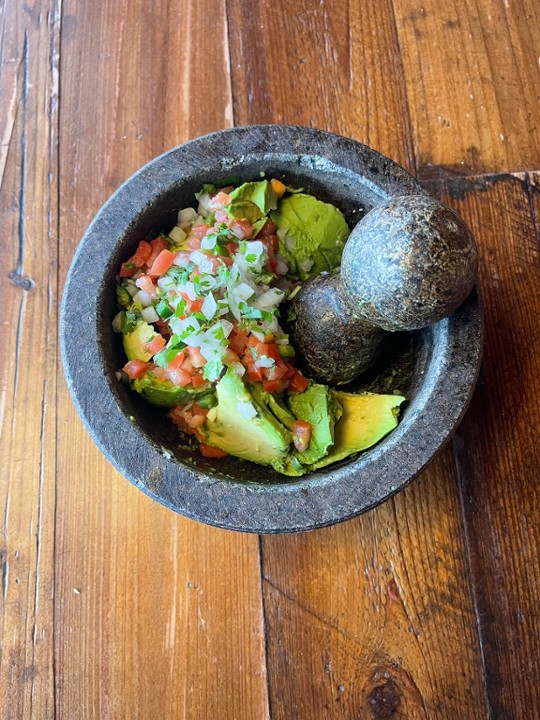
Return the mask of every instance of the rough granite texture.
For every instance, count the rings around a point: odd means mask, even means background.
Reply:
[[[352,228],[364,213],[396,196],[424,193],[413,177],[389,159],[352,140],[317,130],[288,126],[267,125],[231,129],[201,137],[173,149],[148,164],[122,185],[97,214],[82,240],[71,265],[65,287],[61,313],[61,349],[67,381],[76,406],[93,440],[116,468],[139,489],[168,508],[199,521],[234,530],[271,533],[302,531],[346,520],[382,502],[403,487],[427,465],[457,426],[469,401],[479,370],[482,338],[482,311],[475,291],[453,315],[417,333],[410,381],[403,387],[409,399],[398,428],[372,450],[297,480],[286,479],[272,470],[232,458],[221,461],[207,460],[184,443],[164,412],[150,406],[115,379],[115,371],[125,362],[119,337],[112,332],[111,322],[116,312],[115,277],[119,263],[131,255],[140,239],[173,226],[177,209],[193,204],[193,194],[203,183],[235,176],[241,180],[256,179],[262,170],[339,206]]]
[[[456,213],[433,198],[422,195],[411,195],[392,199],[376,207],[363,217],[351,233],[342,256],[341,279],[344,300],[350,307],[352,312],[360,315],[377,326],[390,331],[399,331],[420,329],[440,320],[454,312],[469,294],[474,286],[478,263],[475,242],[470,230]]]
[[[292,318],[289,324],[291,341],[300,355],[300,360],[308,377],[330,384],[342,384],[350,382],[373,365],[385,346],[388,333],[363,319],[345,303],[341,286],[339,272],[319,274],[304,284],[301,290],[289,304],[288,310]]]

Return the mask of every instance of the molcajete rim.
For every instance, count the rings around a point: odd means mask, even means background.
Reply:
[[[394,162],[361,143],[323,131],[291,126],[267,125],[222,130],[193,140],[170,150],[146,165],[123,184],[98,212],[77,249],[66,281],[61,312],[61,347],[68,385],[83,423],[102,452],[125,477],[154,500],[179,513],[209,524],[236,530],[270,533],[308,530],[346,520],[381,503],[411,481],[429,463],[455,430],[470,400],[479,369],[482,343],[482,310],[475,292],[455,314],[422,332],[426,353],[424,370],[416,380],[415,394],[396,430],[374,448],[352,459],[292,481],[276,477],[274,471],[240,461],[222,465],[185,455],[165,430],[153,431],[154,412],[117,383],[114,372],[119,366],[118,346],[110,325],[114,310],[114,276],[120,260],[126,257],[143,232],[166,225],[182,201],[204,182],[234,175],[250,180],[260,171],[281,173],[291,184],[303,180],[308,189],[342,207],[350,223],[364,210],[395,195],[425,193],[416,180]]]

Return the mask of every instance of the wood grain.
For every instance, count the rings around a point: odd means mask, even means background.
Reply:
[[[344,134],[369,145],[393,158],[412,172],[415,166],[404,76],[391,0],[381,0],[359,3],[330,3],[323,0],[294,0],[285,12],[269,12],[266,0],[228,0],[231,27],[236,28],[231,46],[231,64],[235,120],[237,124],[276,122],[312,126]]]
[[[219,718],[290,720],[332,719],[513,720],[534,717],[540,702],[538,477],[540,301],[540,103],[540,9],[534,0],[375,1],[297,0],[282,6],[260,0],[142,1],[35,0],[0,4],[0,196],[3,329],[0,358],[0,718],[32,720]],[[221,127],[259,122],[299,123],[339,132],[372,145],[415,173],[469,222],[479,241],[487,329],[483,372],[473,403],[454,442],[419,479],[382,507],[342,525],[302,535],[259,538],[210,528],[179,517],[150,501],[115,472],[89,439],[71,403],[58,361],[56,328],[61,287],[78,241],[98,207],[136,168],[175,144]]]
[[[0,82],[2,124],[0,214],[2,221],[0,260],[2,268],[2,351],[0,355],[0,456],[1,460],[0,511],[3,523],[0,538],[0,561],[2,584],[0,599],[0,716],[7,718],[41,718],[54,716],[54,613],[53,598],[55,567],[55,453],[57,230],[57,168],[59,12],[56,2],[42,2],[24,12],[16,3],[3,7]]]
[[[95,718],[267,717],[267,702],[258,538],[215,530],[178,517],[148,500],[118,475],[96,450],[77,418],[62,380],[59,389],[58,539],[59,569],[56,579],[58,718],[75,719],[79,712]],[[228,57],[224,4],[212,2],[176,4],[113,1],[97,4],[65,2],[62,41],[61,181],[63,204],[60,226],[63,249],[60,270],[62,279],[79,238],[100,204],[131,173],[154,156],[192,136],[231,124],[231,95],[224,71]],[[200,87],[213,87],[211,104],[201,103]],[[205,36],[199,32],[200,15],[207,18]]]
[[[540,456],[538,408],[540,404],[540,388],[538,380],[538,350],[540,343],[540,237],[538,221],[540,210],[539,174],[527,174],[520,177],[481,178],[464,183],[448,182],[443,188],[443,198],[462,214],[478,237],[482,267],[482,290],[485,307],[486,335],[482,378],[472,406],[455,441],[459,464],[471,562],[485,662],[490,703],[494,717],[503,719],[529,717],[532,709],[540,707],[540,684],[534,678],[538,671],[536,660],[540,654],[540,616],[539,612],[540,536],[538,521]]]
[[[431,166],[444,166],[462,174],[524,170],[540,167],[539,105],[540,69],[540,7],[536,0],[513,2],[506,0],[484,0],[480,3],[457,0],[442,3],[434,0],[419,3],[412,0],[393,0],[405,78],[418,173],[431,172]]]

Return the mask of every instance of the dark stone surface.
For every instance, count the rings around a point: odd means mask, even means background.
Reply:
[[[306,282],[300,291],[289,304],[289,310],[294,317],[289,324],[291,341],[300,355],[307,376],[324,383],[333,384],[342,384],[350,382],[373,365],[384,349],[388,333],[376,327],[353,312],[344,301],[339,272],[321,274]]]
[[[474,239],[469,229],[457,214],[433,198],[422,195],[411,195],[392,199],[375,208],[361,219],[349,237],[342,257],[341,278],[346,300],[352,310],[379,327],[392,331],[399,331],[420,329],[440,320],[454,312],[470,293],[475,282],[478,261]]]
[[[193,203],[193,193],[205,182],[235,176],[242,180],[255,179],[262,170],[339,206],[352,227],[365,212],[397,195],[423,193],[417,182],[396,164],[363,145],[326,132],[287,126],[257,126],[223,131],[199,138],[173,149],[148,164],[121,186],[97,214],[80,244],[67,277],[61,311],[61,349],[67,381],[77,409],[96,444],[119,471],[146,494],[176,512],[216,526],[252,532],[292,532],[321,527],[353,517],[385,500],[416,476],[439,450],[460,421],[471,396],[480,363],[482,316],[478,298],[474,293],[452,316],[419,332],[415,340],[415,356],[409,361],[413,372],[405,389],[409,401],[397,429],[373,449],[300,479],[288,479],[269,469],[232,458],[221,461],[206,460],[180,442],[179,436],[164,412],[150,406],[115,379],[115,371],[124,363],[119,336],[113,334],[110,323],[115,314],[115,275],[118,267],[133,251],[141,237],[172,227],[177,209]]]

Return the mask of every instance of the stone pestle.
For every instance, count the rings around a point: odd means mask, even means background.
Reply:
[[[289,303],[288,312],[291,340],[301,355],[307,374],[317,380],[336,385],[349,383],[372,366],[383,351],[390,332],[418,330],[451,315],[469,295],[475,283],[478,261],[475,241],[469,228],[455,212],[428,195],[407,195],[395,197],[375,207],[362,218],[352,231],[343,251],[341,268],[331,273],[323,273],[309,280]]]

